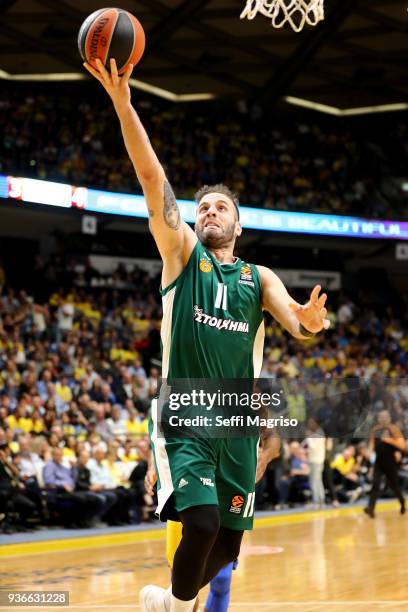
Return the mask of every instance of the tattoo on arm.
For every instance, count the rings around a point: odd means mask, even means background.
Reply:
[[[149,208],[148,207],[148,212],[149,218],[152,218],[154,215],[154,210]]]
[[[180,212],[176,200],[174,193],[167,179],[164,183],[164,202],[163,215],[166,225],[172,229],[177,230],[179,229],[181,221]]]

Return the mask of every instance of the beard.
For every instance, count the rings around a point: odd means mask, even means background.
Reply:
[[[210,248],[221,248],[226,246],[235,240],[235,222],[232,223],[222,228],[204,227],[198,227],[196,224],[195,230],[198,238],[203,245],[204,246]]]

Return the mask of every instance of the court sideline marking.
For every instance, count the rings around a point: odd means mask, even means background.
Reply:
[[[14,544],[2,544],[0,548],[0,558],[32,555],[55,552],[55,553],[86,549],[95,549],[121,545],[126,545],[155,540],[161,540],[165,538],[165,529],[160,529],[126,532],[115,534],[96,535],[56,540],[47,540]],[[324,518],[336,518],[342,516],[363,516],[362,506],[348,507],[315,511],[309,511],[291,514],[274,515],[256,518],[254,525],[255,529],[259,527],[271,527],[276,525],[302,523]],[[388,501],[377,504],[377,513],[398,509],[398,501]]]

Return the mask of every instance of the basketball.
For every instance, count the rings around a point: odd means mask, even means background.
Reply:
[[[110,59],[115,58],[119,74],[123,74],[131,62],[134,66],[141,60],[145,47],[145,34],[143,28],[137,18],[127,11],[116,8],[104,8],[94,12],[86,18],[79,31],[78,38],[78,47],[82,59],[97,69],[96,59],[100,59],[106,69],[110,71]]]

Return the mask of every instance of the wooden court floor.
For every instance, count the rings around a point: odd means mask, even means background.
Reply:
[[[238,568],[234,573],[230,611],[234,612],[255,610],[288,611],[376,611],[384,610],[398,612],[408,611],[408,515],[402,517],[398,514],[396,504],[388,502],[378,514],[374,522],[362,514],[361,508],[308,514],[260,519],[254,531],[246,534]],[[164,557],[164,540],[161,533],[146,532],[146,541],[77,550],[47,552],[47,542],[42,553],[0,558],[0,588],[14,590],[68,590],[70,594],[70,609],[80,612],[95,610],[115,612],[138,610],[138,590],[149,582],[167,586],[169,573]],[[56,611],[65,608],[45,608]]]

